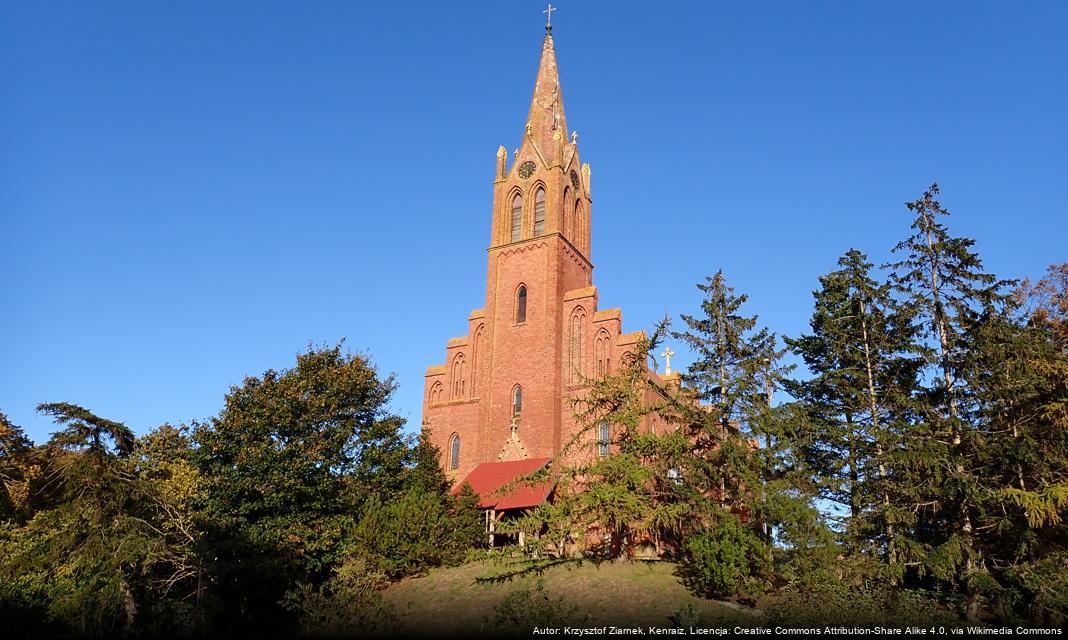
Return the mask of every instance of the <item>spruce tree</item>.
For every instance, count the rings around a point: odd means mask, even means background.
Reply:
[[[921,339],[916,346],[926,357],[928,385],[923,396],[922,417],[911,434],[912,471],[937,479],[917,492],[915,502],[920,521],[916,530],[917,553],[924,555],[920,565],[934,577],[964,586],[968,594],[966,613],[972,619],[978,612],[978,588],[985,570],[976,540],[976,518],[980,516],[982,428],[978,423],[977,399],[966,374],[967,362],[983,323],[1003,312],[1009,296],[1002,290],[1009,284],[984,271],[971,239],[952,236],[940,219],[950,214],[937,199],[939,188],[934,183],[920,198],[906,205],[913,215],[912,234],[892,249],[902,259],[890,265],[892,281],[904,302],[915,314]]]
[[[855,553],[875,552],[899,570],[899,558],[895,548],[895,525],[908,517],[894,499],[893,462],[900,432],[908,426],[910,396],[916,385],[917,360],[909,351],[914,335],[909,308],[899,306],[890,295],[890,284],[877,282],[871,275],[872,265],[864,254],[853,248],[838,260],[838,269],[820,278],[821,288],[814,293],[815,307],[810,321],[811,333],[787,342],[804,360],[812,375],[810,379],[789,383],[790,392],[802,401],[810,420],[810,433],[805,447],[806,457],[820,484],[821,497],[838,505],[838,510],[848,513],[844,529],[848,549]]]

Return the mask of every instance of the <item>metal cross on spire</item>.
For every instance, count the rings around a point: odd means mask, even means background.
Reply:
[[[552,27],[551,24],[551,13],[559,9],[553,7],[550,2],[547,9],[541,12],[547,14],[547,19],[546,28],[547,32],[551,32]]]

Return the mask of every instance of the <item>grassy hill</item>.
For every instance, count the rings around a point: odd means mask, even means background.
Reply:
[[[402,629],[418,634],[455,636],[475,632],[492,633],[512,630],[530,634],[535,621],[550,626],[670,626],[694,624],[698,621],[704,626],[728,626],[759,623],[760,613],[751,609],[695,597],[678,580],[673,562],[593,562],[589,560],[547,561],[537,564],[521,559],[501,558],[470,563],[459,567],[436,569],[423,576],[402,581],[386,590],[385,599],[391,605]],[[500,611],[508,615],[509,621],[497,621]],[[538,591],[539,580],[544,589]]]

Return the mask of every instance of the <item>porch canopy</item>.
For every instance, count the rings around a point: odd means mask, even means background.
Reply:
[[[506,485],[547,465],[552,458],[536,458],[514,461],[482,463],[475,467],[466,478],[452,489],[452,494],[458,494],[464,483],[470,484],[472,488],[480,497],[480,507],[499,511],[535,507],[543,503],[555,487],[555,482],[548,481],[532,485],[525,482],[518,482],[506,491],[499,491]]]

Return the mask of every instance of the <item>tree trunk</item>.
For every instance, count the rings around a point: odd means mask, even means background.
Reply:
[[[873,369],[869,336],[867,330],[867,323],[866,310],[863,297],[859,300],[862,334],[867,378],[868,392],[871,415],[872,436],[875,444],[875,453],[878,460],[878,471],[881,483],[885,481],[886,471],[880,436],[881,425],[880,425],[878,404],[874,381]],[[884,529],[887,541],[887,559],[891,565],[894,561],[894,532],[887,515],[890,505],[889,495],[884,486],[882,491],[884,512]]]
[[[952,425],[952,445],[957,459],[954,467],[957,475],[964,475],[964,457],[959,412],[949,356],[950,349],[945,311],[940,294],[938,277],[939,267],[938,257],[934,250],[929,226],[926,235],[928,247],[931,257],[931,281],[933,301],[934,322],[939,342],[939,356],[948,402],[948,407]],[[970,516],[970,505],[965,497],[961,502],[961,517],[960,532],[965,541],[966,551],[965,577],[967,581],[976,569],[973,539],[974,532]],[[969,620],[976,620],[978,612],[978,601],[973,589],[968,587],[969,595],[965,612]]]
[[[131,588],[124,575],[120,575],[120,587],[123,597],[123,604],[125,615],[125,620],[124,635],[132,635],[136,622],[138,607]]]

